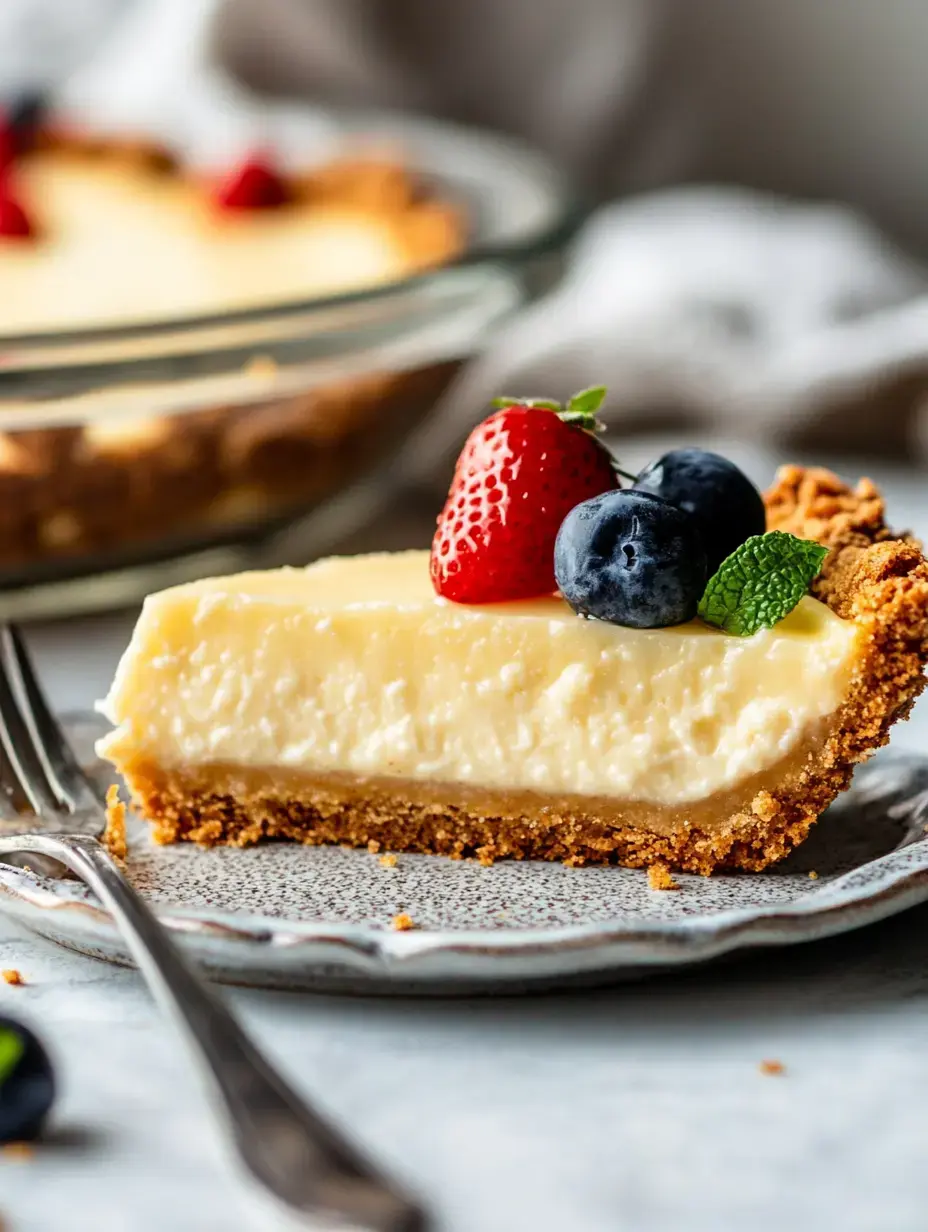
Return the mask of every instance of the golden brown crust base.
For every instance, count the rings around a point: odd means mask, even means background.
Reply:
[[[928,653],[928,567],[916,541],[886,529],[880,493],[865,479],[853,491],[828,471],[784,467],[766,498],[769,527],[816,538],[831,548],[813,592],[843,618],[854,621],[860,630],[859,657],[848,696],[825,732],[768,785],[757,788],[732,812],[713,816],[711,826],[694,807],[691,817],[679,817],[673,832],[658,833],[637,821],[623,818],[620,803],[607,818],[577,800],[511,810],[474,801],[452,804],[381,784],[323,785],[297,791],[292,784],[245,785],[234,791],[212,791],[208,782],[138,767],[129,774],[137,805],[155,824],[155,836],[160,843],[188,839],[204,844],[246,845],[270,837],[365,846],[374,840],[380,848],[476,857],[487,863],[502,857],[560,859],[572,864],[612,862],[634,867],[663,866],[707,875],[718,868],[762,869],[779,860],[804,839],[816,818],[848,784],[854,767],[887,741],[890,724],[906,715],[925,684],[924,669]]]
[[[796,790],[809,765],[829,738],[832,728],[828,721],[813,728],[799,747],[775,765],[730,789],[684,806],[574,794],[561,795],[529,789],[503,790],[448,783],[217,764],[167,769],[138,761],[122,767],[146,816],[154,819],[154,838],[163,844],[185,839],[204,844],[249,845],[266,838],[295,839],[308,843],[335,842],[367,847],[373,852],[389,849],[425,851],[457,857],[474,855],[485,863],[504,857],[566,860],[574,864],[613,859],[629,864],[648,863],[657,852],[668,858],[685,842],[712,861],[715,841],[721,836],[730,841],[731,818],[739,817],[738,833],[749,833],[768,820],[772,789]]]
[[[0,434],[0,568],[17,571],[40,564],[107,555],[208,535],[290,513],[329,496],[367,470],[431,409],[460,366],[454,360],[403,372],[375,372],[325,384],[295,395],[268,396],[250,403],[210,406],[182,415],[128,420],[118,442],[101,441],[80,425]],[[431,193],[397,161],[333,161],[298,180],[294,208],[316,204],[365,213],[383,221],[408,259],[410,274],[453,258],[463,245],[466,228],[455,206]],[[59,149],[80,157],[117,160],[138,168],[139,174],[181,174],[164,150],[145,142],[105,142],[72,134],[40,134],[40,149]],[[258,375],[261,356],[251,367]]]

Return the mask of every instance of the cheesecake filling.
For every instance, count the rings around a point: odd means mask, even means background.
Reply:
[[[24,199],[34,203],[41,225],[40,242],[2,246],[0,272],[4,294],[0,304],[0,335],[140,322],[156,318],[221,313],[361,289],[398,278],[410,270],[410,258],[395,238],[388,220],[365,211],[331,206],[249,212],[240,217],[218,217],[204,189],[193,187],[180,177],[142,177],[119,165],[98,165],[78,157],[48,155],[25,159],[19,173]]]
[[[578,618],[559,597],[500,605],[458,606],[433,595],[425,551],[325,560],[312,566],[196,582],[148,598],[103,709],[115,726],[99,751],[131,776],[134,766],[173,770],[239,767],[292,774],[451,784],[484,791],[627,799],[674,807],[732,791],[800,752],[824,730],[846,693],[855,658],[856,628],[809,596],[778,626],[749,638],[735,638],[697,622],[660,630],[635,630]]]

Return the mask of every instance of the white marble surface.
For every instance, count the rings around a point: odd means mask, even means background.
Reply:
[[[928,907],[844,939],[750,959],[698,973],[582,994],[488,1001],[395,1001],[230,991],[229,997],[251,1031],[300,1084],[427,1200],[442,1231],[473,1232],[807,1232],[841,1227],[842,1232],[921,1232],[928,1206],[924,1093],[928,1086]],[[19,967],[28,984],[20,989],[0,984],[0,1008],[35,1023],[57,1058],[62,1090],[51,1139],[28,1163],[0,1158],[0,1214],[5,1232],[215,1232],[264,1226],[222,1153],[199,1086],[178,1039],[160,1019],[135,973],[67,954],[0,920],[0,967]],[[59,708],[84,707],[103,691],[132,620],[125,615],[31,630],[41,670]],[[920,477],[876,471],[889,481],[895,519],[928,533],[928,503]],[[924,745],[928,719],[924,705],[900,735],[899,744]],[[787,1066],[783,1077],[763,1076],[757,1065],[775,1057]]]

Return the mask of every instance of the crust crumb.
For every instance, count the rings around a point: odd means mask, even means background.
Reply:
[[[780,1061],[776,1059],[766,1059],[761,1061],[758,1068],[762,1074],[769,1076],[782,1076],[785,1072],[785,1065]]]
[[[210,847],[221,841],[224,834],[224,825],[217,819],[206,821],[191,829],[189,837],[195,843],[204,847]],[[237,845],[245,845],[247,839],[242,838]]]
[[[393,917],[391,924],[392,928],[396,931],[409,931],[416,927],[414,920],[406,913],[400,913]]]
[[[106,798],[106,823],[102,838],[102,842],[109,852],[111,856],[118,860],[125,860],[128,852],[126,833],[126,807],[119,797],[119,787],[114,784],[107,789]]]
[[[385,854],[380,857],[379,862],[380,865],[385,868],[394,868],[397,864],[397,857],[393,854]]]
[[[814,539],[829,547],[846,543],[858,535],[864,544],[893,537],[884,524],[884,503],[878,488],[867,478],[862,478],[853,490],[832,472],[823,468],[805,468],[795,465],[787,465],[778,469],[775,485],[766,496],[768,528],[791,532],[803,538]]]
[[[273,379],[278,373],[278,364],[271,355],[259,354],[250,358],[244,366],[245,376],[257,379]]]
[[[35,1148],[31,1143],[23,1141],[6,1143],[2,1147],[3,1154],[8,1158],[25,1162],[31,1160],[35,1153]]]
[[[0,976],[6,984],[13,986],[24,986],[26,982],[18,969],[5,969],[0,972]]]
[[[669,866],[661,861],[648,866],[647,874],[649,888],[653,891],[671,891],[681,889],[679,884],[672,875]]]
[[[751,805],[752,813],[764,821],[771,821],[776,815],[779,810],[778,802],[769,791],[761,790],[754,798]]]

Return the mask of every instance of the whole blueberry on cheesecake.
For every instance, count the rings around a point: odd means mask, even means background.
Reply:
[[[659,496],[633,490],[613,490],[579,504],[565,517],[555,543],[555,576],[562,595],[576,612],[615,624],[637,628],[656,628],[683,623],[694,618],[707,580],[706,556],[697,519]]]
[[[706,553],[708,570],[711,575],[726,558],[751,536],[763,534],[766,528],[765,508],[759,491],[736,465],[720,455],[695,448],[684,448],[667,453],[644,469],[635,482],[634,489],[661,497],[698,519]]]

